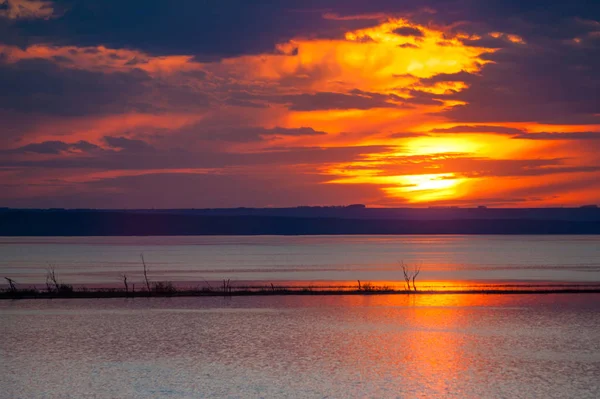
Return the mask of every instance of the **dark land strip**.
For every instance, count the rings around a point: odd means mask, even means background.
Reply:
[[[306,215],[320,214],[337,216],[276,216],[277,212],[258,215],[248,214],[205,214],[210,210],[204,212],[130,211],[68,210],[0,210],[0,236],[147,236],[232,235],[391,235],[416,234],[600,234],[600,212],[596,209],[570,209],[574,214],[557,211],[544,213],[544,218],[516,210],[505,210],[501,213],[493,212],[489,218],[481,217],[481,212],[474,212],[446,213],[443,217],[458,217],[454,219],[427,219],[440,216],[436,209],[423,213],[426,209],[415,210],[421,219],[410,218],[410,212],[402,214],[406,219],[392,217],[386,218],[374,208],[369,217],[364,217],[365,210],[349,212],[340,217],[336,212],[313,212]]]

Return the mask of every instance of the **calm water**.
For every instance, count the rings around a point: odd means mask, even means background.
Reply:
[[[600,398],[600,294],[542,295],[434,295],[189,298],[0,301],[0,399],[137,398],[345,398],[350,397],[405,398]]]
[[[402,276],[398,261],[422,265],[421,281],[499,280],[600,282],[600,236],[309,236],[199,237],[100,237],[0,238],[0,272],[22,284],[44,284],[47,265],[53,265],[62,281],[73,284],[120,284],[120,274],[127,273],[131,282],[142,282],[141,252],[145,256],[152,281],[167,280],[178,282],[218,281],[227,277],[234,282],[253,281],[299,281],[322,280],[347,281],[401,281]]]

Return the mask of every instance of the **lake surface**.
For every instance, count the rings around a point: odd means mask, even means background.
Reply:
[[[136,398],[349,398],[600,398],[600,294],[497,295],[439,294],[429,295],[241,297],[227,298],[158,298],[0,301],[0,399]]]
[[[73,284],[119,285],[123,273],[128,275],[130,282],[142,284],[142,268],[140,253],[144,254],[151,280],[190,283],[231,279],[233,285],[251,281],[273,282],[284,281],[402,281],[402,273],[398,262],[422,266],[420,281],[462,281],[595,282],[600,282],[600,236],[219,236],[188,236],[180,237],[0,237],[0,272],[24,285],[44,284],[47,267],[53,266],[62,282]]]

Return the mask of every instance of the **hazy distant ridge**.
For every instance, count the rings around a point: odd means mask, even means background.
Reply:
[[[0,212],[0,236],[56,236],[207,235],[274,235],[349,234],[600,234],[600,209],[590,208],[518,209],[398,209],[311,208],[250,209],[168,210],[4,210]]]

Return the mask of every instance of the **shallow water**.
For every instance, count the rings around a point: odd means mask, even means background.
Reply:
[[[126,273],[132,283],[143,281],[140,254],[144,254],[153,281],[191,282],[216,281],[231,279],[234,284],[246,281],[307,281],[318,280],[341,281],[402,281],[402,273],[398,262],[403,261],[411,265],[419,264],[423,268],[419,280],[445,281],[483,280],[488,281],[545,281],[600,282],[600,236],[259,236],[227,237],[194,236],[186,237],[0,237],[0,272],[24,285],[44,284],[47,266],[52,265],[63,282],[73,284],[120,284],[120,275]]]
[[[300,398],[387,397],[458,398],[600,398],[600,294],[502,295],[448,295],[314,296],[219,298],[163,298],[0,301],[0,399],[73,398]]]

